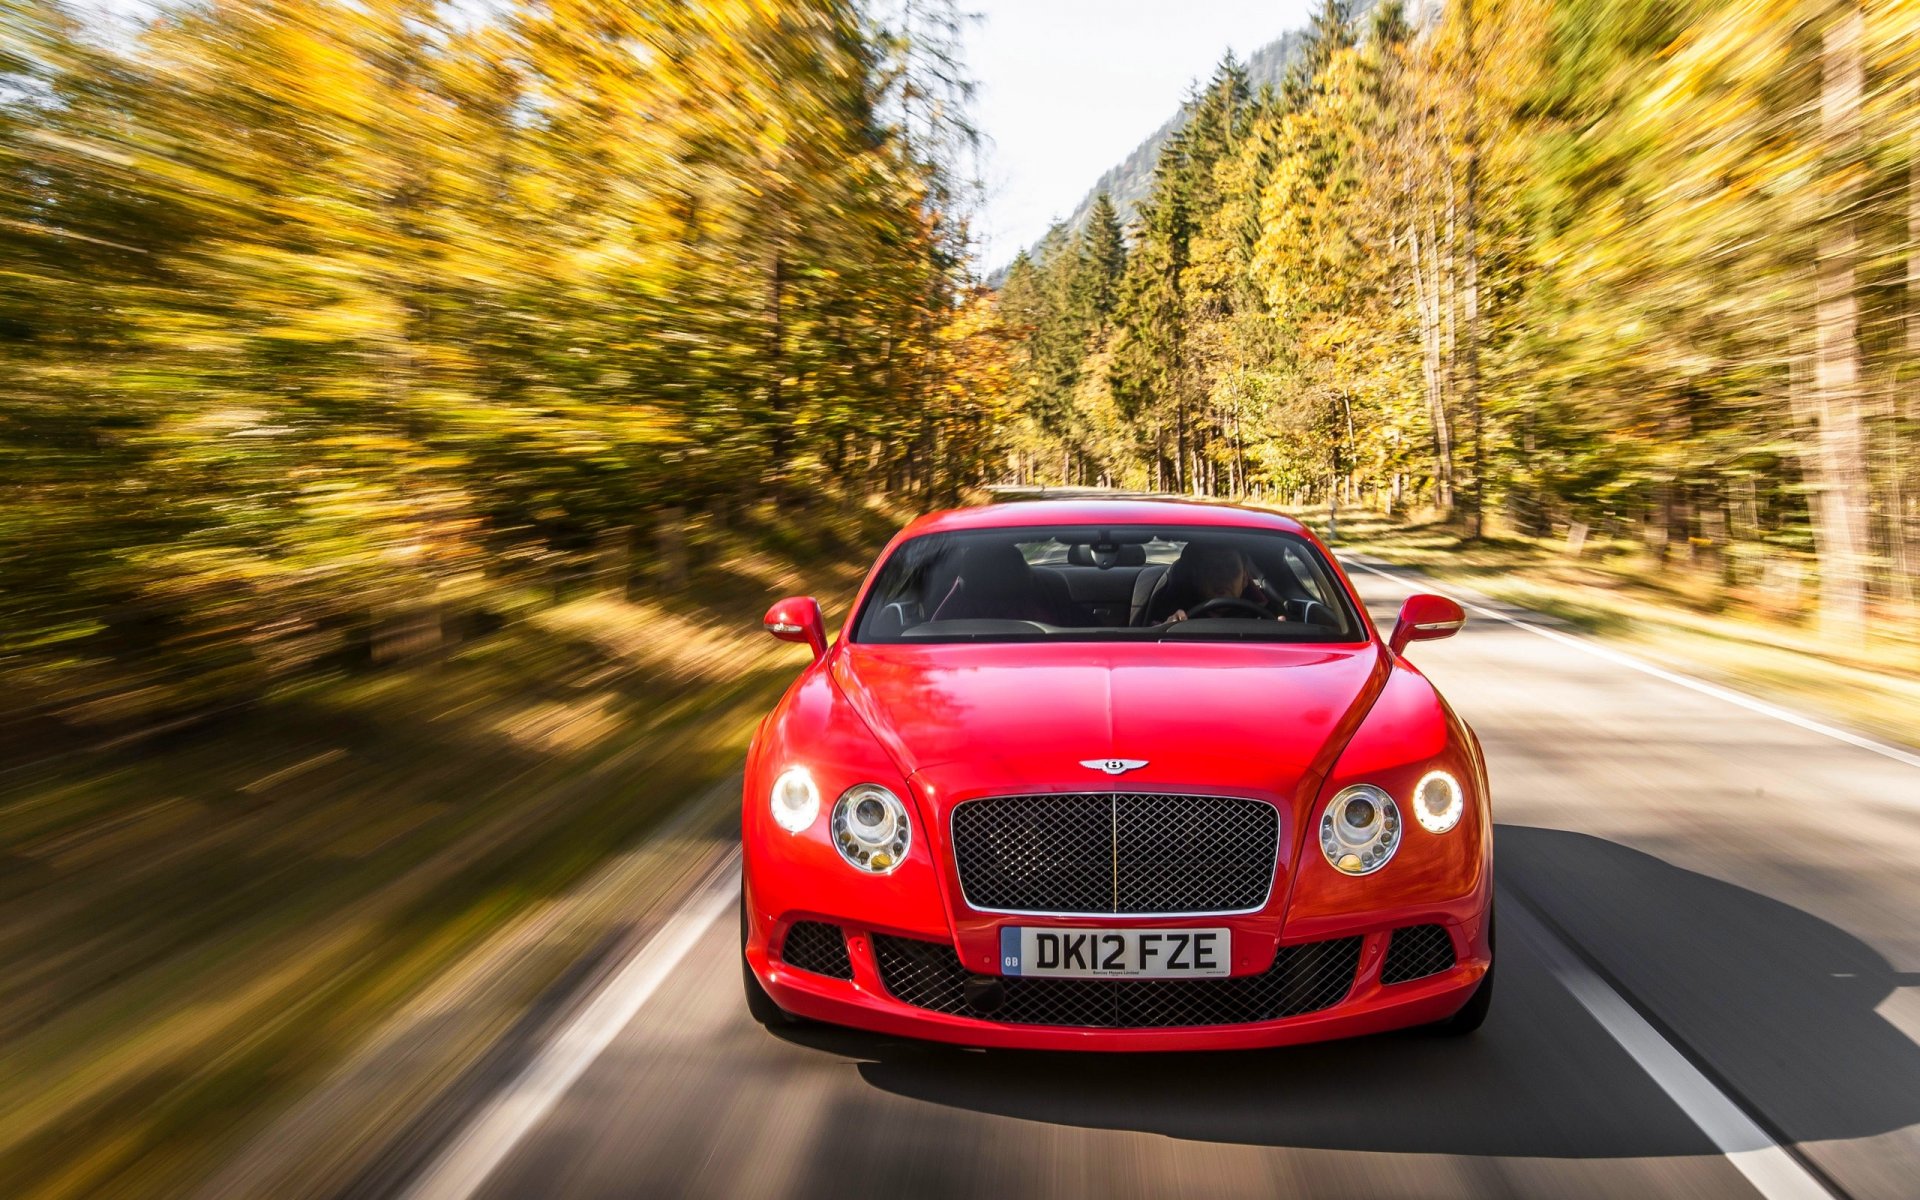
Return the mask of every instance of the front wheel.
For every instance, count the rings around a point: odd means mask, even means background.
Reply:
[[[790,1027],[798,1023],[799,1019],[778,1006],[756,976],[746,958],[747,922],[743,889],[740,910],[741,965],[743,973],[743,984],[748,1012],[757,1023],[768,1029],[778,1029]]]
[[[1497,954],[1493,954],[1495,947],[1495,921],[1490,915],[1489,928],[1489,950],[1492,957],[1487,972],[1473,994],[1462,1008],[1450,1017],[1426,1026],[1424,1030],[1436,1036],[1449,1037],[1465,1036],[1478,1030],[1486,1020],[1494,993],[1495,965]]]

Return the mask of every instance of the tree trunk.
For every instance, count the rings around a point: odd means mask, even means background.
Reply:
[[[1643,540],[1654,549],[1657,563],[1663,566],[1668,562],[1674,533],[1676,512],[1674,496],[1675,486],[1670,480],[1662,480],[1655,485],[1655,497],[1649,512]]]
[[[1176,390],[1175,409],[1175,472],[1173,481],[1175,490],[1182,494],[1186,493],[1188,484],[1187,465],[1188,433],[1184,399],[1180,397]]]
[[[1234,415],[1234,448],[1236,489],[1238,494],[1244,494],[1248,488],[1244,430],[1239,399],[1236,392]]]
[[[1478,228],[1480,143],[1477,53],[1475,43],[1474,0],[1461,0],[1468,67],[1468,85],[1464,214],[1465,260],[1463,285],[1467,343],[1462,358],[1462,400],[1469,426],[1473,474],[1468,516],[1468,536],[1476,538],[1483,536],[1487,472],[1484,457],[1484,426],[1480,371],[1481,318],[1480,309]]]
[[[1890,592],[1899,601],[1911,601],[1913,574],[1907,528],[1906,510],[1908,506],[1907,465],[1902,456],[1899,383],[1897,377],[1891,379],[1884,420],[1881,424],[1887,486],[1886,521],[1889,556]]]
[[[1812,457],[1814,531],[1820,570],[1820,625],[1823,636],[1853,642],[1864,636],[1868,500],[1856,286],[1859,237],[1853,210],[1857,185],[1849,184],[1835,197],[1818,236],[1813,376],[1808,403],[1817,437]],[[1862,154],[1861,111],[1864,86],[1864,13],[1856,3],[1846,3],[1833,10],[1822,36],[1820,123],[1825,175],[1832,181],[1852,175]]]
[[[1451,166],[1445,164],[1443,173],[1447,186],[1446,223],[1443,241],[1436,240],[1436,246],[1445,245],[1444,257],[1435,265],[1435,292],[1440,309],[1439,352],[1441,405],[1450,422],[1457,390],[1457,317],[1458,309],[1457,210]],[[1449,513],[1457,499],[1457,463],[1449,461]]]
[[[671,588],[677,589],[684,586],[688,579],[688,560],[685,535],[686,517],[684,510],[678,507],[667,507],[659,511],[656,520],[656,580]]]
[[[1920,436],[1920,136],[1915,137],[1911,146],[1907,186],[1907,291],[1905,375],[1896,374],[1892,429],[1897,488],[1893,510],[1893,536],[1899,549],[1897,580],[1902,596],[1910,603],[1920,598],[1920,521],[1910,509],[1920,489],[1920,454],[1902,453],[1908,441]],[[1920,103],[1920,88],[1916,89],[1916,101]]]
[[[1910,152],[1907,203],[1907,312],[1906,335],[1909,364],[1920,368],[1920,136],[1916,136]]]
[[[1338,540],[1339,477],[1341,468],[1339,450],[1336,444],[1331,455],[1327,488],[1328,514],[1328,525],[1327,540],[1330,544]]]
[[[783,252],[777,248],[773,256],[770,272],[770,308],[771,316],[768,339],[768,349],[770,373],[768,395],[770,472],[775,481],[783,478],[790,441],[790,430],[783,387],[784,379],[784,332],[783,315],[785,264]]]
[[[1437,508],[1443,516],[1451,511],[1453,500],[1453,471],[1451,433],[1440,378],[1440,327],[1438,305],[1438,279],[1427,279],[1428,264],[1422,262],[1418,227],[1410,223],[1408,241],[1416,304],[1422,339],[1422,365],[1434,445],[1434,473]],[[1427,260],[1437,256],[1430,245]]]

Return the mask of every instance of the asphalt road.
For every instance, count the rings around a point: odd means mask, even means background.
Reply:
[[[467,1178],[439,1194],[492,1197],[1079,1196],[1737,1196],[1826,1190],[1859,1197],[1920,1196],[1920,760],[1903,761],[1645,672],[1578,645],[1476,612],[1462,635],[1411,654],[1480,733],[1492,762],[1501,911],[1500,991],[1487,1027],[1475,1038],[1441,1042],[1407,1034],[1256,1054],[1103,1057],[967,1052],[823,1029],[779,1038],[751,1023],[741,1004],[733,911],[707,898],[622,1011],[602,1012],[606,1036],[569,1047],[570,1070],[546,1077],[544,1099],[511,1092],[497,1100],[485,1133],[465,1144]],[[1383,622],[1411,588],[1406,580],[1356,570],[1356,580]]]

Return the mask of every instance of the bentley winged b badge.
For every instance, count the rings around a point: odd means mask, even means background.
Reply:
[[[1105,759],[1082,760],[1080,765],[1116,776],[1148,765],[1147,760],[1138,760],[1110,758]]]

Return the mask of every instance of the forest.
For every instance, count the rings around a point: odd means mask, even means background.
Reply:
[[[1910,612],[1920,585],[1920,6],[1904,0],[1462,0],[1419,11],[1388,2],[1357,19],[1345,0],[1324,0],[1283,85],[1256,89],[1231,55],[1188,99],[1180,129],[1161,150],[1151,193],[1129,219],[1103,196],[1081,230],[1062,225],[1009,268],[999,311],[1021,338],[1013,475],[1025,481],[1118,486],[1318,506],[1437,514],[1470,541],[1504,532],[1582,542],[1590,531],[1646,549],[1655,564],[1782,596],[1830,637],[1858,644],[1875,612]]]
[[[886,491],[931,504],[983,473],[1009,390],[1009,349],[967,264],[967,129],[956,12],[931,0],[863,6],[843,0],[606,3],[516,0],[475,9],[420,0],[224,0],[160,6],[121,33],[56,0],[0,0],[0,667],[1,711],[106,726],[250,696],[316,664],[367,656],[395,631],[484,617],[517,589],[552,590],[609,562],[644,577],[652,548],[678,524],[770,499],[804,505]]]
[[[1859,642],[1876,612],[1911,612],[1920,580],[1920,9],[1909,0],[1459,0],[1438,8],[1323,0],[1279,86],[1255,85],[1231,56],[1191,94],[1137,207],[1103,197],[984,286],[969,224],[979,200],[962,9],[950,0],[668,3],[232,0],[157,5],[115,29],[64,0],[0,0],[0,708],[14,728],[117,728],[260,696],[288,678],[432,644],[613,575],[640,589],[680,576],[686,527],[726,528],[751,508],[769,527],[877,498],[925,509],[989,483],[1098,485],[1435,517],[1471,541],[1505,533],[1640,545],[1668,565],[1774,595],[1833,637]]]
[[[1632,631],[1637,655],[1784,701],[1887,739],[1692,710],[1619,674],[1574,674],[1497,639],[1462,638],[1451,670],[1494,673],[1473,700],[1510,772],[1572,781],[1527,821],[1610,835],[1627,826],[1598,796],[1625,771],[1650,807],[1627,854],[1675,881],[1643,911],[1687,916],[1703,874],[1801,880],[1806,896],[1750,894],[1751,960],[1779,960],[1782,913],[1807,947],[1842,946],[1826,994],[1781,975],[1783,1029],[1828,1000],[1811,1075],[1760,1064],[1795,1100],[1874,1078],[1901,905],[1904,843],[1858,838],[1841,852],[1791,822],[1839,773],[1865,801],[1899,792],[1852,750],[1910,761],[1920,681],[1920,4],[1912,0],[1448,0],[1444,7],[1324,2],[1269,87],[1230,57],[1190,94],[1139,197],[1115,190],[987,283],[974,228],[984,199],[960,0],[0,0],[0,963],[0,1197],[387,1195],[500,1084],[533,1069],[694,903],[727,902],[675,975],[701,988],[632,1022],[669,1038],[670,1059],[610,1056],[679,1110],[662,1135],[707,1160],[701,1113],[762,1130],[801,1158],[738,1155],[746,1183],[843,1185],[848,1173],[809,1131],[833,1094],[872,1109],[871,1065],[781,1040],[760,1060],[735,1009],[731,881],[747,743],[807,659],[760,628],[772,599],[806,591],[838,622],[883,541],[917,511],[987,499],[986,484],[1108,486],[1287,507],[1347,551],[1418,539],[1432,587],[1510,568],[1505,552],[1718,588],[1735,611],[1646,635],[1678,590],[1656,592],[1613,626],[1579,623],[1581,601],[1526,611],[1602,637]],[[1794,1131],[1809,1146],[1860,1144],[1910,1120],[1864,1088],[1861,1124]],[[1075,137],[1093,95],[1036,115]],[[626,1170],[658,1144],[606,1125]],[[1844,858],[1855,927],[1829,924]],[[1715,801],[1751,837],[1707,839]],[[1586,763],[1555,739],[1572,719],[1597,757]],[[1410,1076],[1406,1112],[1431,1111],[1431,1081]],[[1730,635],[1762,594],[1779,610]],[[1587,1149],[1631,1166],[1611,1132]],[[1675,845],[1721,855],[1658,865]],[[1907,1102],[1896,1063],[1878,1090]]]

